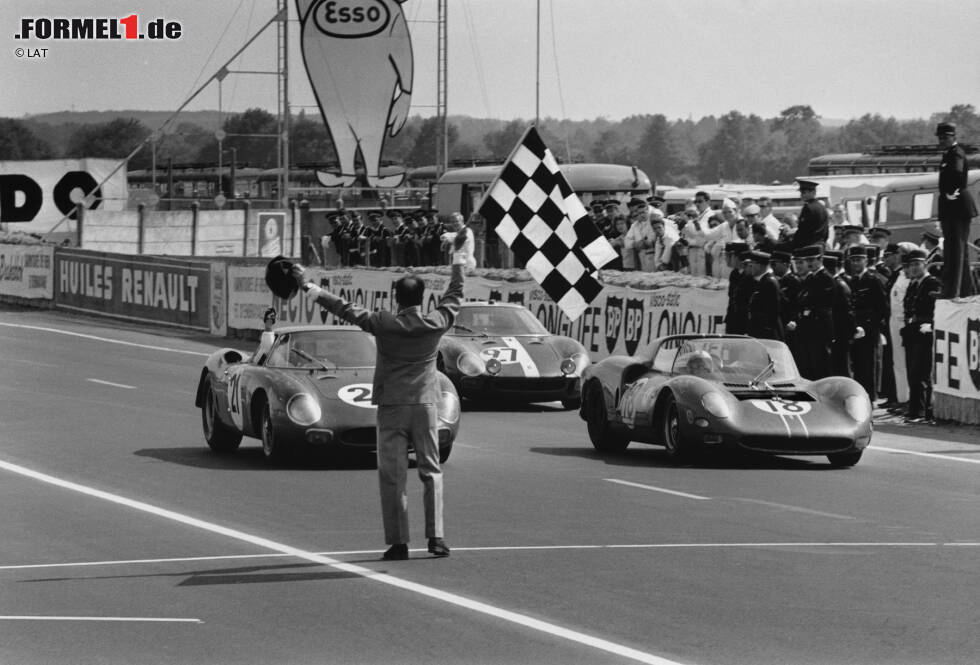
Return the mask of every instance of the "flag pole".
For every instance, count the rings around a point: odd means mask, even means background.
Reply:
[[[540,0],[537,0],[536,9],[536,62],[535,113],[535,126],[539,123],[540,100]]]

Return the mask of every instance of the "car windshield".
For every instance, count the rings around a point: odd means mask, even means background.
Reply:
[[[772,383],[794,381],[800,377],[791,353],[785,344],[777,341],[747,338],[742,339],[720,338],[693,338],[677,340],[674,344],[666,345],[657,352],[664,355],[658,364],[664,367],[670,359],[670,373],[676,375],[693,375],[726,383],[750,384],[767,382]]]
[[[376,356],[374,339],[368,334],[355,327],[350,330],[305,330],[280,334],[265,364],[270,367],[295,368],[345,368],[374,366]]]
[[[545,335],[549,334],[546,328],[526,309],[514,307],[488,305],[462,307],[455,321],[455,327],[451,332],[456,335],[464,335],[474,333],[481,333],[497,335]]]

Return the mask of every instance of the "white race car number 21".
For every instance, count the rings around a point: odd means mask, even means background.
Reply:
[[[357,407],[374,409],[377,406],[371,403],[373,385],[366,383],[348,384],[339,389],[337,394],[339,399],[346,403]]]

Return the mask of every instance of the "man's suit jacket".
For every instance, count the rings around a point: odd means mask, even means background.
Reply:
[[[813,199],[802,206],[799,216],[797,229],[794,234],[791,241],[791,247],[795,249],[818,244],[823,246],[827,239],[829,227],[829,217],[825,205],[817,199]]]
[[[968,169],[965,151],[960,145],[955,144],[944,153],[939,170],[939,186],[940,194],[938,204],[938,216],[940,220],[959,221],[968,221],[978,214],[976,203],[967,189],[968,177]],[[953,195],[959,190],[958,197],[951,200],[947,197]]]
[[[386,311],[371,312],[327,291],[322,291],[317,301],[332,313],[374,335],[377,343],[377,361],[374,377],[372,403],[382,406],[416,404],[437,404],[439,397],[436,363],[438,345],[442,336],[453,324],[458,314],[463,293],[463,265],[453,265],[450,283],[435,309],[423,316],[420,306],[404,308],[396,314]]]

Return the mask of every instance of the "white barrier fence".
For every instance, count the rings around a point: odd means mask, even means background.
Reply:
[[[668,287],[646,291],[624,286],[606,285],[597,300],[576,321],[569,321],[536,283],[495,281],[480,277],[468,277],[464,287],[464,297],[469,300],[491,300],[519,303],[528,308],[551,332],[575,338],[585,346],[595,360],[611,355],[640,353],[658,336],[680,333],[720,333],[724,331],[723,321],[727,300],[726,291],[686,287]],[[264,267],[228,266],[228,326],[234,328],[257,329],[262,327],[261,314],[266,307],[277,306],[281,323],[340,323],[301,294],[286,302],[275,302],[264,282]],[[394,284],[403,273],[391,271],[347,269],[335,270],[311,269],[312,278],[348,300],[369,309],[394,310]],[[448,274],[421,273],[426,285],[426,309],[433,308],[448,283]]]

